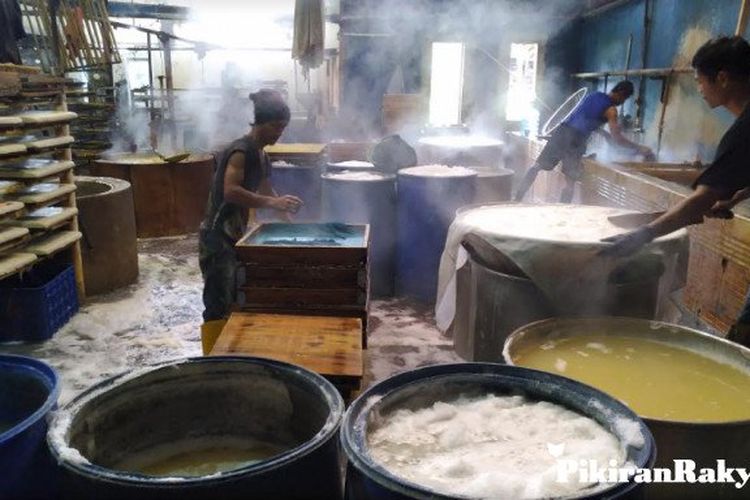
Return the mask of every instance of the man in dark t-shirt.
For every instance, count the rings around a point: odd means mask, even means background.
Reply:
[[[698,50],[692,61],[699,89],[704,99],[712,109],[722,105],[735,116],[736,120],[721,140],[713,162],[694,183],[694,192],[659,218],[633,231],[603,240],[614,244],[601,253],[610,255],[623,256],[631,254],[653,239],[692,224],[702,223],[705,217],[728,218],[732,216],[731,208],[750,196],[750,44],[740,37],[720,37],[709,41]],[[750,293],[744,308],[729,334],[728,339],[750,346]]]
[[[263,147],[276,143],[290,120],[290,110],[279,93],[272,90],[262,89],[250,96],[254,104],[255,120],[249,133],[230,144],[219,160],[210,191],[206,214],[199,233],[199,263],[204,280],[203,300],[205,308],[203,318],[207,322],[226,318],[235,299],[235,287],[237,264],[234,247],[245,231],[248,221],[248,208],[271,208],[283,215],[296,212],[304,202],[293,195],[278,195],[273,189],[269,179],[270,165]]]

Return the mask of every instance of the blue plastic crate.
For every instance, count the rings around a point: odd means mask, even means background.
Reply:
[[[77,312],[79,307],[74,270],[72,266],[63,267],[61,271],[60,266],[38,266],[28,272],[0,283],[0,342],[20,341],[25,342],[35,342],[47,340]]]

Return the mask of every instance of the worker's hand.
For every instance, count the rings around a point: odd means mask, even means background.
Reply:
[[[731,209],[734,205],[728,200],[724,200],[722,201],[717,201],[714,205],[704,216],[710,218],[727,219],[731,219],[735,216]]]
[[[653,151],[649,147],[645,146],[641,146],[638,151],[643,157],[645,161],[655,161],[656,157]]]
[[[296,213],[304,203],[301,199],[295,196],[291,195],[285,195],[276,197],[272,201],[272,208],[279,211],[286,212]]]
[[[646,244],[654,239],[651,231],[646,225],[633,231],[602,239],[601,242],[611,243],[611,245],[601,250],[597,255],[604,256],[625,257],[631,255],[636,252]]]

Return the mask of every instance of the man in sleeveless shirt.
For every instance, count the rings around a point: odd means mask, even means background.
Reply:
[[[261,90],[249,96],[254,104],[255,120],[249,133],[230,144],[219,159],[209,195],[206,217],[202,223],[199,236],[199,261],[204,281],[203,299],[205,308],[203,315],[205,321],[221,319],[226,317],[235,298],[235,280],[237,265],[234,245],[245,233],[249,208],[269,208],[277,211],[288,221],[288,214],[296,212],[304,202],[292,195],[278,196],[274,191],[269,180],[270,164],[263,147],[276,143],[290,120],[290,111],[280,94],[272,90]]]
[[[731,209],[740,202],[750,198],[750,88],[750,44],[739,36],[711,39],[697,51],[692,61],[699,90],[705,101],[711,108],[724,107],[736,118],[719,143],[713,162],[693,184],[693,193],[655,220],[631,232],[603,240],[614,244],[600,253],[605,255],[624,256],[630,255],[652,240],[689,225],[702,223],[705,217],[714,218],[729,218],[733,216]],[[744,307],[726,338],[750,347],[750,293],[748,293]]]
[[[588,140],[594,131],[601,133],[610,141],[627,148],[631,149],[647,158],[654,157],[651,149],[633,142],[624,137],[618,122],[617,107],[626,101],[633,93],[633,84],[628,81],[621,81],[609,93],[595,92],[587,95],[568,118],[554,130],[535,163],[527,172],[520,184],[514,200],[520,202],[535,180],[539,172],[553,170],[558,163],[562,163],[562,171],[565,176],[566,184],[562,192],[560,202],[571,203],[574,193],[575,183],[581,179],[583,171],[581,159],[585,153]],[[608,124],[609,134],[599,129],[604,123]]]

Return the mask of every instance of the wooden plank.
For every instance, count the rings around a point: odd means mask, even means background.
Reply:
[[[24,208],[24,204],[20,202],[12,201],[0,201],[0,217],[5,218],[15,219],[20,213]]]
[[[363,349],[367,347],[368,306],[350,306],[346,305],[326,306],[315,305],[309,306],[297,306],[293,307],[274,305],[269,305],[259,306],[246,304],[241,307],[235,303],[232,310],[236,312],[262,313],[288,315],[317,316],[329,316],[355,318],[359,319],[362,326],[361,333]]]
[[[233,313],[227,323],[212,350],[210,355],[250,355],[283,361],[301,366],[325,376],[332,376],[358,383],[363,374],[363,359],[361,337],[361,323],[359,319],[321,316],[297,316],[245,313]]]
[[[50,230],[60,226],[68,222],[78,214],[78,209],[74,207],[63,207],[60,212],[46,217],[37,217],[33,216],[33,212],[14,220],[0,222],[0,225],[12,225],[27,228],[33,230]]]
[[[271,288],[286,287],[304,287],[324,289],[331,288],[344,288],[366,286],[366,267],[362,265],[352,266],[296,266],[284,265],[264,266],[252,264],[241,265],[238,275],[238,284],[254,287],[267,287]]]
[[[346,265],[365,264],[367,252],[365,248],[357,247],[298,247],[286,246],[282,247],[245,245],[240,242],[235,247],[239,260],[246,263],[276,265]]]
[[[269,156],[274,155],[321,155],[325,150],[327,144],[307,143],[277,143],[277,144],[266,146],[265,151]]]
[[[78,242],[83,235],[77,231],[59,231],[57,232],[49,233],[36,239],[29,243],[25,250],[26,252],[35,254],[41,257],[50,256]]]
[[[289,306],[306,305],[330,306],[339,305],[358,305],[363,306],[366,302],[366,290],[352,288],[344,289],[319,289],[285,288],[245,287],[238,287],[242,295],[242,300],[237,299],[240,304],[265,305],[285,305]]]
[[[4,72],[0,72],[0,97],[15,96],[21,92],[21,81],[19,75],[15,73]]]
[[[3,279],[19,272],[34,263],[37,259],[36,255],[28,253],[16,253],[4,257],[0,257],[0,279]]]

